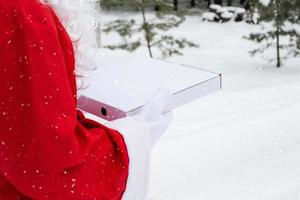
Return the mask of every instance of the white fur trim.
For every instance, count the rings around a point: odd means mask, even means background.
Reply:
[[[95,17],[98,13],[95,8],[96,0],[39,0],[42,2],[50,6],[55,12],[64,26],[68,33],[73,43],[74,48],[75,52],[76,64],[75,69],[77,80],[77,88],[81,89],[88,85],[88,78],[91,73],[97,66],[92,62],[97,52],[96,29],[98,25]]]
[[[129,155],[129,176],[127,182],[126,190],[123,196],[122,200],[145,200],[147,196],[148,189],[149,183],[150,163],[151,155],[151,143],[150,132],[147,123],[143,120],[137,117],[129,117],[121,119],[105,124],[109,127],[119,131],[123,136],[125,140],[127,147]]]

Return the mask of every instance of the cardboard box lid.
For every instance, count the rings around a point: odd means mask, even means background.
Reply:
[[[153,59],[145,57],[131,56],[125,59],[119,60],[111,64],[101,67],[95,71],[91,72],[93,73],[89,83],[89,87],[83,91],[81,91],[79,95],[83,95],[121,110],[125,112],[129,112],[138,108],[146,104],[162,85],[164,85],[171,90],[173,94],[186,90],[189,88],[220,76],[220,74],[201,70],[193,67],[189,67],[160,60]]]

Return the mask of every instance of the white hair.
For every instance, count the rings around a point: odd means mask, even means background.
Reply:
[[[77,80],[77,85],[78,89],[85,87],[85,80],[89,75],[89,71],[93,70],[95,67],[91,62],[97,51],[96,33],[96,29],[98,25],[95,19],[96,12],[95,9],[95,4],[97,0],[41,0],[42,2],[50,5],[54,10],[60,19],[67,31],[73,43],[74,48],[75,52],[76,63],[75,68],[75,72]]]

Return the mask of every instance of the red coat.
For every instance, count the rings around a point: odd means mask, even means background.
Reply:
[[[24,199],[53,200],[120,200],[125,189],[128,173],[129,157],[123,137],[120,133],[85,117],[81,112],[76,110],[76,83],[74,73],[74,54],[72,44],[65,30],[57,17],[51,9],[37,0],[0,0],[0,200]]]

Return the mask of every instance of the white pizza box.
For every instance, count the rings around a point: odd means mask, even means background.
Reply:
[[[222,75],[216,73],[203,70],[197,68],[145,57],[137,57],[129,57],[121,59],[113,63],[103,66],[92,72],[93,74],[89,82],[89,86],[78,95],[78,103],[77,107],[82,110],[97,116],[106,120],[111,121],[131,115],[133,115],[141,109],[156,93],[162,86],[168,88],[172,93],[172,99],[165,111],[170,111],[180,106],[190,102],[208,94],[221,89],[222,85]]]

